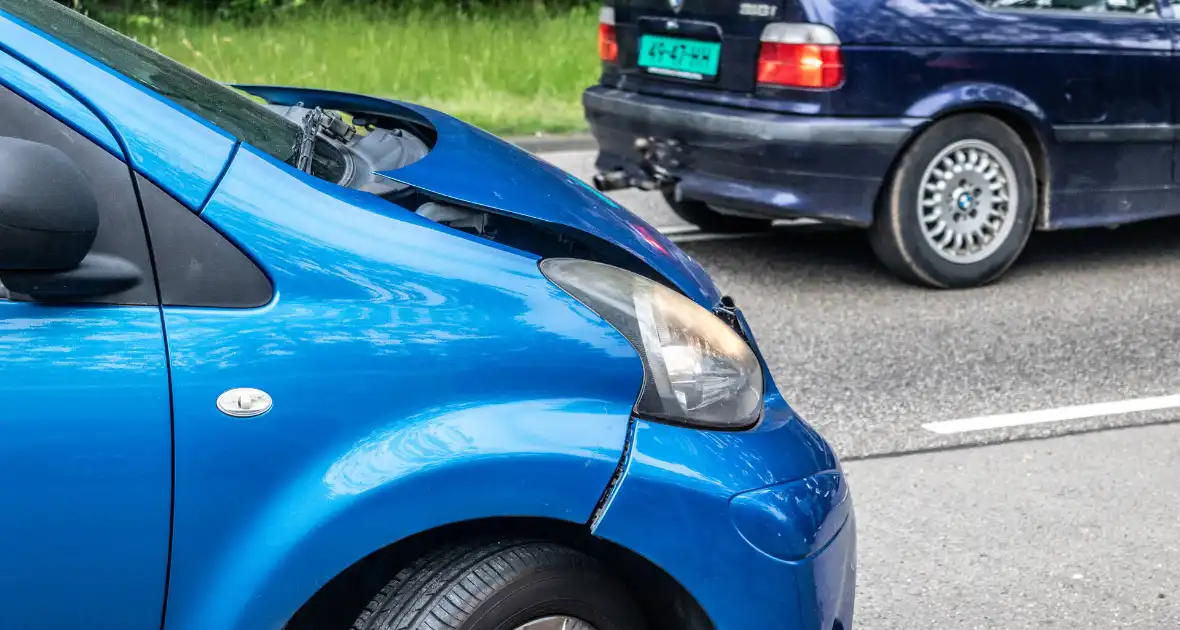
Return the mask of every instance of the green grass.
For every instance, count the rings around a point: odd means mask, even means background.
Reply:
[[[481,9],[476,11],[338,7],[309,9],[257,26],[243,26],[232,22],[171,16],[154,25],[125,26],[122,30],[172,58],[220,81],[293,85],[351,91],[421,103],[443,111],[498,134],[575,131],[584,128],[580,91],[595,81],[600,68],[596,51],[596,11],[582,7],[548,11],[538,8]]]

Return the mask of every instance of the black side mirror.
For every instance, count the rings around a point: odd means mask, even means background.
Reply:
[[[142,279],[139,270],[131,263],[115,257],[91,253],[99,225],[98,204],[88,179],[65,153],[48,145],[0,136],[0,281],[13,297],[22,296],[35,300],[71,299],[116,293],[135,286]]]

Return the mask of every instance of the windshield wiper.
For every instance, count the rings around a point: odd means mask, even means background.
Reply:
[[[333,113],[325,112],[321,107],[316,106],[307,113],[302,122],[301,131],[296,156],[296,167],[305,172],[311,174],[315,142],[318,134],[322,132],[343,142],[347,142],[352,139],[356,132],[356,128]]]
[[[318,106],[308,112],[303,119],[297,152],[296,168],[310,174],[315,141],[321,127],[321,123],[325,115],[324,111]]]

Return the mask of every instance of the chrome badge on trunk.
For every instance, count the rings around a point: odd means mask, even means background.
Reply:
[[[745,16],[764,17],[774,17],[777,12],[777,5],[772,4],[752,3],[739,3],[739,15]]]

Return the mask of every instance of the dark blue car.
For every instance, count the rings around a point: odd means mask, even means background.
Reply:
[[[1017,258],[1032,231],[1120,224],[1173,214],[1180,208],[1180,167],[1176,163],[1176,45],[1180,30],[1169,0],[766,0],[730,3],[721,0],[618,0],[603,9],[599,32],[602,80],[583,94],[587,119],[600,146],[596,184],[602,190],[630,187],[661,190],[680,217],[712,231],[762,229],[774,218],[804,217],[868,228],[873,248],[886,267],[906,280],[941,288],[978,286],[999,278]]]

